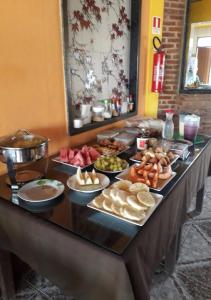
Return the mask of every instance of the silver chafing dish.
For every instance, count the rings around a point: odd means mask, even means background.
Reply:
[[[29,163],[43,158],[47,156],[48,152],[48,139],[44,137],[37,135],[31,133],[25,129],[19,129],[14,135],[10,135],[6,136],[0,138],[0,161],[7,164],[8,171],[8,175],[10,179],[11,184],[11,188],[14,190],[19,189],[16,181],[16,173],[15,169],[14,164],[20,164]]]
[[[8,159],[11,159],[13,163],[25,163],[37,160],[42,158],[46,156],[48,151],[48,139],[39,135],[35,135],[24,129],[20,129],[13,135],[6,136],[0,138],[0,161],[6,164]]]

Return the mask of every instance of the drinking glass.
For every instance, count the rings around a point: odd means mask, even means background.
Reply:
[[[184,138],[184,119],[187,114],[185,113],[180,113],[179,116],[179,134],[181,138]]]

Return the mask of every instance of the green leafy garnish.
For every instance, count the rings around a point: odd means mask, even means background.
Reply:
[[[36,184],[42,186],[40,185],[45,185],[46,184],[46,180],[39,180],[39,182],[38,180]]]

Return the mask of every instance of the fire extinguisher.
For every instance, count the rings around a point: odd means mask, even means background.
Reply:
[[[153,45],[156,51],[154,54],[153,61],[152,83],[152,92],[154,92],[159,93],[163,91],[164,74],[165,60],[165,53],[162,46],[161,41],[158,37],[154,37],[153,40]],[[158,41],[160,46],[158,48],[155,43],[156,39]]]

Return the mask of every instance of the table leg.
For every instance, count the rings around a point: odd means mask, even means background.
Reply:
[[[208,176],[211,176],[211,161],[209,165]]]
[[[8,300],[15,299],[15,291],[13,275],[12,268],[11,257],[9,252],[2,250],[0,250],[0,288],[3,300]]]
[[[172,274],[174,272],[175,266],[179,256],[180,251],[181,239],[181,227],[178,232],[175,236],[171,244],[169,252],[166,257],[165,260],[165,270],[168,274]]]
[[[192,211],[188,213],[188,217],[192,218],[200,214],[202,210],[203,205],[204,193],[204,186],[197,192],[196,199],[196,208]]]

